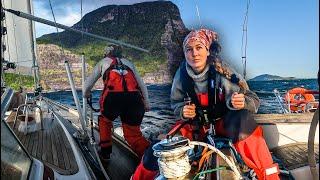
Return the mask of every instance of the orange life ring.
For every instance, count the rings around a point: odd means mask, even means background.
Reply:
[[[304,88],[298,87],[299,88],[294,88],[288,91],[285,96],[285,101],[287,104],[290,103],[290,110],[293,112],[298,112],[300,111],[305,112],[306,110],[306,106],[309,102],[313,102],[315,101],[315,97],[311,94],[310,95],[308,90]]]

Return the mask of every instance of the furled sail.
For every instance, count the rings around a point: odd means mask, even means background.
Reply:
[[[7,29],[7,33],[3,40],[6,47],[6,51],[4,51],[4,59],[7,61],[16,63],[17,68],[13,71],[23,74],[28,75],[32,75],[36,76],[38,74],[33,71],[33,67],[37,67],[36,55],[35,50],[36,50],[34,26],[34,22],[14,15],[10,13],[6,13],[4,25]],[[32,3],[28,0],[2,0],[2,6],[7,9],[11,9],[21,11],[29,14],[33,14]]]

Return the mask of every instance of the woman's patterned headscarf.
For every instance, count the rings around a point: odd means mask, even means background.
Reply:
[[[192,30],[185,38],[183,43],[183,47],[184,51],[185,51],[187,44],[192,41],[198,41],[202,43],[209,51],[210,46],[214,41],[218,41],[218,38],[217,33],[208,29],[201,29],[197,30]]]

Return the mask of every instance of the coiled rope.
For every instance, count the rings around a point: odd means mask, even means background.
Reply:
[[[185,176],[191,170],[191,166],[189,162],[189,157],[188,159],[187,151],[193,148],[193,146],[187,145],[185,146],[176,148],[172,150],[168,151],[154,151],[154,155],[160,158],[158,158],[158,162],[160,174],[166,178],[177,178]]]
[[[190,141],[187,145],[170,150],[156,150],[154,151],[154,155],[159,158],[158,161],[159,168],[160,174],[166,178],[179,178],[187,175],[191,169],[191,165],[190,165],[188,156],[187,151],[194,148],[194,146],[201,146],[206,147],[218,154],[230,167],[233,172],[234,172],[237,179],[243,179],[235,164],[231,161],[219,150],[213,146],[212,145],[201,142],[195,141]]]

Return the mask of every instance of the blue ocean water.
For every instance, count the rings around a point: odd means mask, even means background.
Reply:
[[[145,113],[145,115],[142,126],[142,130],[145,130],[146,132],[159,131],[168,129],[174,124],[176,119],[173,115],[173,113],[170,107],[170,96],[171,84],[159,85],[151,85],[150,83],[147,87],[149,95],[151,107],[150,111]],[[248,84],[251,90],[256,92],[261,101],[261,105],[257,113],[267,114],[268,113],[282,113],[281,107],[275,97],[273,90],[276,89],[283,95],[286,91],[295,87],[299,87],[304,86],[304,88],[311,90],[315,90],[319,91],[317,79],[302,79],[300,80],[286,80],[264,81],[249,81]],[[44,95],[49,98],[67,105],[72,106],[75,108],[75,104],[72,95],[72,91],[59,91],[45,94]],[[99,105],[98,103],[101,92],[101,90],[92,91],[92,96],[93,106],[97,109],[99,109]],[[82,95],[81,91],[78,91],[79,100],[82,101]],[[115,126],[120,125],[120,122],[115,121]],[[319,99],[318,95],[316,95],[316,99]],[[149,128],[156,128],[153,130]]]

